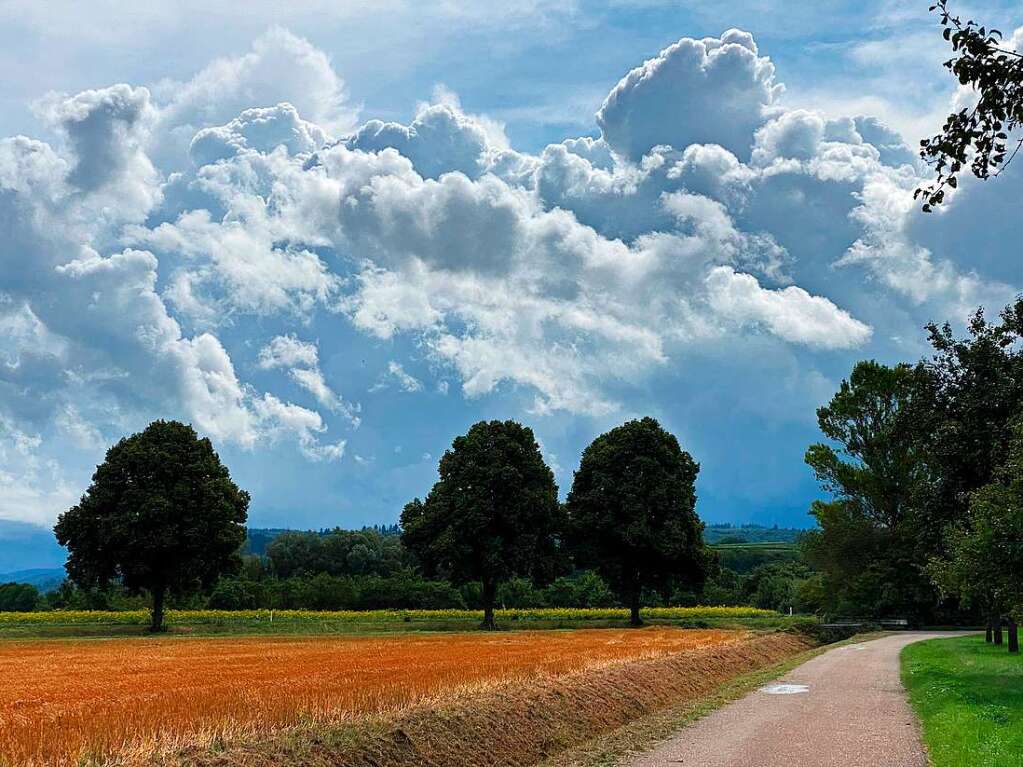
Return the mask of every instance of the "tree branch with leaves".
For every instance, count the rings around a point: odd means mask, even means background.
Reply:
[[[936,180],[915,190],[914,199],[923,199],[922,208],[925,213],[944,202],[947,189],[956,189],[961,171],[968,167],[975,177],[984,180],[1000,174],[1011,162],[1023,144],[1023,137],[1010,140],[1010,135],[1023,125],[1023,53],[1004,47],[1002,33],[996,29],[989,29],[971,20],[964,21],[948,9],[948,0],[940,0],[929,9],[939,14],[944,38],[951,46],[955,55],[943,64],[962,85],[971,87],[977,96],[976,105],[949,114],[940,133],[921,141],[920,157],[936,171]]]

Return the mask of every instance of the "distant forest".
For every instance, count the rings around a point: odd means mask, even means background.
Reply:
[[[284,533],[299,532],[316,532],[325,537],[339,528],[324,528],[317,530],[298,530],[287,528],[258,528],[248,527],[247,536],[242,553],[259,556],[266,556],[267,548],[272,541]],[[396,524],[390,525],[374,525],[361,528],[361,530],[373,530],[385,536],[396,536],[400,534],[400,527]]]
[[[424,579],[400,542],[400,527],[394,523],[351,530],[332,528],[305,531],[280,528],[249,528],[241,550],[243,565],[240,573],[223,577],[209,593],[171,601],[175,607],[214,607],[224,609],[264,607],[321,609],[422,608],[479,607],[480,599],[478,583],[456,588],[446,582]],[[811,613],[816,607],[813,595],[805,593],[813,573],[801,562],[797,539],[804,531],[800,529],[727,524],[707,524],[704,539],[716,551],[719,567],[709,580],[702,595],[679,592],[670,596],[671,603],[746,604],[784,610],[791,606]],[[80,608],[103,609],[136,609],[144,606],[144,598],[127,594],[115,587],[101,592],[78,589],[64,579],[63,569],[42,569],[6,574],[0,581],[12,581],[0,595],[0,610]],[[580,570],[564,573],[545,588],[536,588],[524,579],[514,579],[500,588],[498,604],[511,607],[614,606],[618,601],[595,571]],[[649,606],[664,604],[663,597],[646,592],[643,603]]]
[[[769,527],[754,524],[736,525],[729,523],[707,523],[704,532],[704,541],[710,545],[725,543],[795,543],[804,529],[773,526]],[[334,528],[324,528],[314,531],[301,531],[285,528],[257,528],[249,527],[243,553],[265,557],[268,544],[285,532],[316,532],[325,536],[333,532]],[[362,529],[372,529],[386,536],[400,534],[400,527],[396,524],[390,525],[373,525]]]
[[[754,524],[744,525],[733,525],[729,523],[706,523],[704,534],[704,539],[707,544],[712,545],[724,543],[796,543],[799,535],[807,531],[804,529],[773,526],[769,527]]]

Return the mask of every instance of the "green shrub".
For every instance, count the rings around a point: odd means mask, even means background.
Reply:
[[[40,599],[40,594],[36,587],[29,584],[10,582],[0,584],[0,611],[11,612],[29,612],[35,610]]]

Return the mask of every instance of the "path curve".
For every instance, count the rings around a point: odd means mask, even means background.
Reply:
[[[920,738],[919,729],[900,680],[899,652],[907,644],[931,638],[957,635],[962,632],[905,632],[866,642],[836,647],[799,666],[777,681],[787,694],[770,694],[763,687],[697,721],[634,762],[631,767],[802,767],[927,767],[928,763]]]

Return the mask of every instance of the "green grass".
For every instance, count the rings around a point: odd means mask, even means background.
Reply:
[[[1023,655],[1010,656],[1005,647],[986,644],[982,635],[928,641],[907,646],[902,652],[902,676],[912,704],[921,720],[924,739],[935,767],[1023,767]]]

